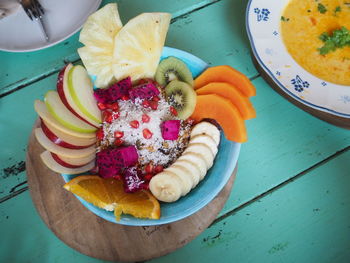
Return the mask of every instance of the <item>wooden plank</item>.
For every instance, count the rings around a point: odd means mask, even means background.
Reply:
[[[82,45],[78,42],[78,32],[71,37],[59,44],[43,50],[33,52],[19,53],[15,53],[0,51],[0,95],[18,87],[22,86],[44,77],[57,71],[68,61],[75,61],[79,58],[75,50]],[[173,17],[177,17],[196,9],[208,5],[216,0],[182,0],[170,1],[166,1],[148,0],[119,0],[118,3],[122,21],[126,21],[140,13],[145,12],[152,12],[159,11],[172,13]],[[102,5],[110,2],[116,2],[112,0],[103,0]]]
[[[246,207],[212,226],[190,244],[170,255],[150,262],[154,263],[161,262],[276,262],[349,262],[350,254],[350,199],[349,190],[350,182],[349,165],[350,150],[337,158],[316,169],[293,182]]]
[[[350,197],[348,190],[350,183],[349,166],[350,150],[337,158],[331,161],[246,207],[212,226],[192,242],[174,253],[151,262],[300,262],[346,262],[350,255],[350,227],[349,223],[350,209]],[[53,235],[40,219],[34,208],[28,192],[0,204],[0,218],[1,232],[4,237],[1,241],[0,250],[1,258],[6,262],[21,262],[25,260],[29,262],[101,262],[85,256],[71,249]]]

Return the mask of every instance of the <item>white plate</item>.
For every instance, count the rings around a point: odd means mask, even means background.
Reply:
[[[287,51],[281,38],[280,23],[282,13],[289,0],[250,0],[246,12],[246,26],[253,52],[259,64],[281,89],[285,93],[309,107],[338,116],[350,119],[350,86],[338,85],[325,81],[314,76],[297,64]]]
[[[18,52],[23,52],[39,50],[56,44],[68,38],[80,29],[88,16],[98,8],[102,0],[39,0],[45,11],[44,21],[49,35],[49,42],[46,42],[39,25],[37,21],[31,21],[27,16],[22,7],[17,12],[0,20],[0,50]]]

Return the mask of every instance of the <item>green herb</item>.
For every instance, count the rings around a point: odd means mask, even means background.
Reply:
[[[340,12],[341,12],[341,7],[339,6],[337,6],[334,11],[334,16],[337,16],[337,13]]]
[[[324,45],[320,48],[318,50],[321,55],[325,55],[339,48],[343,48],[347,46],[349,46],[350,48],[350,31],[344,26],[339,29],[334,30],[331,35],[327,32],[322,33],[319,37],[319,38],[323,43],[324,41]]]
[[[318,5],[318,11],[322,14],[326,13],[327,11],[326,7],[322,4],[320,2]]]
[[[281,16],[281,21],[288,22],[289,20],[289,18],[285,18],[284,16]]]

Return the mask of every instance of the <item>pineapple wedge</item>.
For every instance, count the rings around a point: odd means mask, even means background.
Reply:
[[[122,27],[122,23],[120,19],[117,7],[117,4],[113,3],[105,5],[105,6],[89,16],[82,29],[80,34],[79,41],[85,45],[85,47],[79,48],[78,52],[89,74],[96,76],[95,86],[99,88],[105,88],[114,81],[114,78],[112,70],[114,43],[114,39],[116,35]]]
[[[112,66],[113,73],[116,80],[120,80],[130,76],[133,81],[143,78],[153,78],[156,71],[164,44],[171,18],[171,14],[167,13],[143,13],[132,19],[123,27],[115,37],[114,45],[114,62]]]

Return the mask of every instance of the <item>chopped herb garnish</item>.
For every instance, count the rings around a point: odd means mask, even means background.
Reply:
[[[337,16],[337,13],[341,12],[341,7],[339,6],[337,6],[334,11],[334,15]]]
[[[289,18],[285,18],[284,16],[281,16],[281,21],[287,22],[288,20],[289,22]]]
[[[322,4],[320,2],[318,5],[318,11],[322,14],[326,13],[327,11],[326,7]]]
[[[327,32],[322,33],[319,37],[319,39],[325,44],[320,48],[318,50],[321,55],[325,55],[339,48],[343,48],[347,46],[349,46],[350,48],[350,31],[344,26],[339,29],[334,30],[331,35]]]

